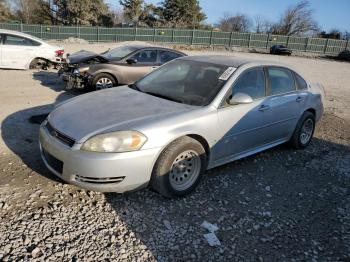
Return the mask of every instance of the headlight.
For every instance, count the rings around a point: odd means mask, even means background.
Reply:
[[[81,67],[83,68],[78,68],[74,69],[73,73],[75,74],[79,74],[87,72],[89,69],[89,67]]]
[[[134,151],[139,150],[144,144],[147,140],[146,136],[145,136],[139,132],[135,131],[119,131],[105,134],[97,135],[90,138],[82,145],[81,150],[87,151],[100,152],[116,153]]]

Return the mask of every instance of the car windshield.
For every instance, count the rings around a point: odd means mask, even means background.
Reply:
[[[133,46],[121,46],[108,51],[102,54],[102,56],[109,60],[119,60],[131,53],[135,51],[140,48]]]
[[[130,87],[145,93],[166,99],[186,104],[198,106],[204,106],[210,103],[221,89],[229,77],[232,73],[227,74],[228,67],[223,65],[201,62],[185,60],[175,60],[161,67],[157,70],[149,74],[132,85]]]

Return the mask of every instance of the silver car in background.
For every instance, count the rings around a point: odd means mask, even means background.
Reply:
[[[180,58],[168,63],[131,85],[101,91],[76,97],[62,104],[52,112],[40,127],[40,146],[43,160],[50,170],[65,181],[90,190],[103,191],[124,192],[142,188],[150,184],[155,190],[168,197],[181,196],[193,190],[206,170],[287,142],[296,148],[304,148],[309,144],[314,132],[315,124],[323,114],[323,89],[316,85],[310,85],[299,74],[285,66],[274,63],[238,59],[233,57],[215,56],[196,56]]]

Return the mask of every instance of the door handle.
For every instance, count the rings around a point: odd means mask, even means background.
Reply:
[[[261,111],[265,111],[271,108],[269,107],[271,106],[265,105],[261,105],[258,110]]]
[[[299,95],[296,99],[296,103],[297,101],[298,103],[302,101],[304,98],[300,96]]]

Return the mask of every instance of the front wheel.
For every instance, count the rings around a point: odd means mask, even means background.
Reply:
[[[151,179],[151,185],[154,190],[166,197],[181,196],[185,195],[193,191],[200,181],[201,175],[205,172],[207,163],[207,158],[205,150],[199,142],[189,137],[182,137],[169,144],[165,150],[161,154],[154,167]]]
[[[312,138],[314,133],[315,125],[315,118],[314,114],[308,111],[305,111],[299,120],[296,127],[292,137],[291,138],[289,142],[294,148],[299,149],[305,148],[311,141]]]
[[[100,90],[114,87],[116,84],[116,82],[113,76],[109,74],[105,73],[100,73],[102,74],[98,74],[94,79],[92,83],[92,87],[96,90]]]

